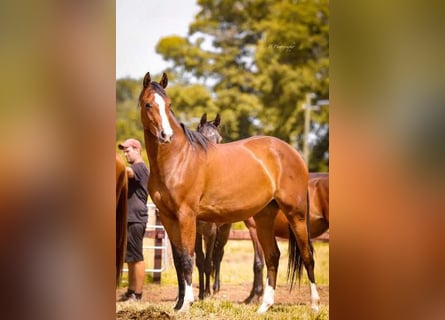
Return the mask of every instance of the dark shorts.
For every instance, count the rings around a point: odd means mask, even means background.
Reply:
[[[127,246],[126,257],[125,262],[138,262],[144,260],[143,253],[143,240],[145,233],[146,223],[131,222],[128,223]]]

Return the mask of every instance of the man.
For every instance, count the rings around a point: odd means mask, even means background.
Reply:
[[[143,239],[148,218],[147,199],[148,195],[147,186],[149,175],[149,170],[143,161],[141,153],[142,151],[141,143],[135,139],[128,139],[117,147],[123,151],[127,161],[131,166],[126,168],[128,179],[128,225],[127,248],[125,260],[128,266],[128,287],[127,292],[120,297],[119,301],[126,301],[128,300],[137,301],[141,300],[144,281],[145,270],[145,266],[143,254]]]

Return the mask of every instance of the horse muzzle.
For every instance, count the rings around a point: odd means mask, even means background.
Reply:
[[[159,137],[158,137],[160,142],[163,143],[168,144],[166,143],[171,143],[173,138],[173,134],[167,134],[163,131],[161,131],[159,135]]]

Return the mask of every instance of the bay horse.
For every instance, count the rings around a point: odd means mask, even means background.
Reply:
[[[216,223],[197,220],[196,238],[195,242],[196,264],[199,274],[199,299],[201,300],[211,295],[210,287],[210,283],[212,272],[215,272],[215,278],[218,279],[218,284],[215,280],[213,288],[215,293],[217,287],[219,291],[219,274],[221,260],[224,253],[224,248],[229,236],[231,224],[216,224]],[[196,130],[201,133],[213,143],[220,143],[222,138],[217,129],[220,123],[220,117],[218,113],[214,121],[207,121],[207,116],[205,112],[201,118]],[[205,246],[205,252],[203,249],[203,241]]]
[[[274,137],[258,136],[223,144],[214,144],[201,134],[190,130],[176,119],[171,109],[171,101],[165,90],[168,83],[167,75],[163,73],[160,83],[152,81],[148,71],[143,79],[141,92],[138,99],[144,133],[144,139],[151,172],[148,184],[149,194],[159,210],[159,215],[170,239],[178,283],[178,300],[173,309],[186,312],[194,300],[192,283],[193,261],[197,219],[217,223],[228,223],[244,220],[254,215],[259,240],[263,249],[267,268],[267,283],[258,313],[264,313],[273,305],[280,252],[271,227],[279,210],[285,214],[292,232],[289,242],[290,253],[288,275],[292,285],[304,265],[310,282],[311,304],[313,311],[319,311],[319,296],[315,284],[313,252],[308,230],[309,213],[308,172],[306,164],[300,154],[288,144]]]
[[[311,172],[309,175],[310,218],[310,236],[314,238],[318,237],[329,229],[329,173],[315,173]],[[252,290],[249,295],[244,301],[244,303],[250,303],[259,299],[263,293],[263,279],[264,255],[257,236],[255,220],[251,217],[244,221],[252,239],[254,250],[254,259],[253,266],[254,278]],[[218,292],[220,288],[220,266],[224,252],[223,249],[228,240],[230,230],[226,232],[215,228],[217,233],[214,237],[218,239],[211,253],[214,255],[213,266],[215,276],[214,287],[214,292]],[[206,122],[206,114],[204,114],[196,131],[203,133],[206,137],[218,137],[218,142],[222,141],[218,128],[221,119],[218,114],[215,121]],[[278,237],[289,239],[289,229],[287,220],[281,209],[278,213],[274,223],[274,234]]]
[[[127,205],[128,183],[125,163],[120,155],[116,154],[116,285],[119,284],[122,272],[124,262],[127,240]]]
[[[311,238],[315,238],[326,232],[329,228],[329,173],[311,173],[309,175],[310,214],[309,230]],[[250,218],[244,221],[248,229],[253,243],[254,251],[254,257],[253,268],[254,276],[253,285],[250,293],[243,303],[250,303],[259,299],[263,293],[264,286],[263,281],[264,254],[258,239],[255,222],[253,219]],[[274,235],[281,238],[288,239],[290,235],[286,217],[280,209],[274,223]]]

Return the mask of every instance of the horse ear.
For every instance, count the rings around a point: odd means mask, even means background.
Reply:
[[[207,115],[208,114],[204,113],[201,118],[200,123],[200,125],[202,125],[206,124],[207,120]]]
[[[159,82],[162,87],[165,88],[167,87],[168,82],[168,78],[166,73],[164,72],[162,76],[161,81]]]
[[[149,72],[148,71],[144,77],[143,82],[143,87],[146,88],[151,82],[151,77]]]
[[[221,121],[219,113],[218,112],[214,121],[214,124],[217,128],[220,124],[220,120]]]

